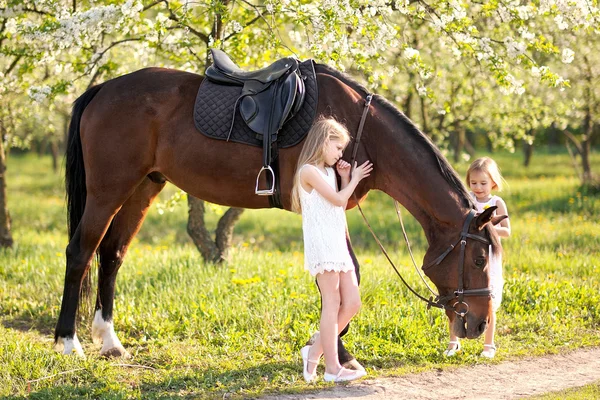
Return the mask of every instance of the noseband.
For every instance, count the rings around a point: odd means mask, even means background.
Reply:
[[[427,303],[427,309],[432,307],[454,311],[459,317],[463,318],[469,311],[469,306],[463,297],[488,296],[492,295],[490,287],[464,290],[464,269],[465,255],[467,239],[476,240],[488,245],[490,244],[489,240],[483,236],[469,233],[469,226],[476,214],[475,210],[471,209],[465,219],[459,239],[454,244],[450,244],[448,248],[438,257],[426,265],[422,267],[423,272],[436,265],[439,265],[460,243],[460,248],[458,270],[458,288],[451,294],[443,296],[435,293],[429,286],[421,274],[416,265],[404,226],[399,209],[396,202],[397,213],[401,224],[405,240],[415,268],[423,281],[434,297],[426,298],[417,293],[405,280],[401,275],[369,223],[356,197],[356,194],[353,194],[355,200],[358,208],[368,228],[387,259],[401,280],[408,289],[420,299]],[[353,148],[352,157],[350,165],[354,166],[363,128],[373,95],[369,94],[366,99]],[[457,297],[457,301],[450,305],[451,301]]]
[[[444,308],[448,308],[447,304],[456,297],[458,300],[450,308],[458,315],[462,317],[467,314],[469,310],[469,306],[464,300],[464,296],[491,296],[491,290],[489,287],[476,289],[470,289],[464,290],[464,268],[465,254],[467,239],[473,239],[488,245],[490,244],[489,240],[483,236],[469,233],[468,230],[471,222],[476,214],[472,208],[467,216],[463,225],[459,240],[455,243],[450,245],[440,256],[428,264],[421,269],[425,271],[434,266],[438,265],[460,244],[459,260],[458,267],[458,288],[452,294],[444,296],[436,296],[436,303],[439,305],[444,305]],[[457,306],[463,310],[457,309]]]

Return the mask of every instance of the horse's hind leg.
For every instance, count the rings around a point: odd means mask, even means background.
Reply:
[[[114,218],[112,223],[99,248],[99,259],[98,292],[92,329],[92,337],[95,343],[102,343],[100,355],[107,357],[129,357],[129,353],[123,347],[114,330],[113,321],[113,310],[116,276],[131,242],[141,227],[151,203],[165,185],[164,180],[153,180],[146,178],[126,202]]]
[[[70,354],[75,353],[83,356],[83,351],[76,335],[76,317],[82,283],[90,267],[90,263],[103,236],[113,217],[126,197],[120,203],[116,198],[111,202],[99,201],[92,196],[88,196],[83,214],[75,232],[68,245],[66,251],[67,263],[64,288],[60,314],[55,331],[55,342],[59,347],[63,345],[63,354]]]

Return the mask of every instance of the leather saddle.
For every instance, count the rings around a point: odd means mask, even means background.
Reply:
[[[299,111],[304,101],[305,95],[304,79],[299,68],[299,61],[292,57],[283,58],[265,68],[254,71],[245,71],[239,68],[223,51],[216,49],[211,49],[213,64],[206,70],[205,75],[211,82],[221,85],[234,86],[241,86],[242,90],[234,105],[228,137],[228,141],[234,127],[236,112],[238,111],[246,125],[262,139],[263,146],[263,165],[257,176],[255,194],[272,196],[275,191],[275,174],[271,166],[273,160],[272,153],[272,147],[277,138],[278,133],[285,123]],[[259,181],[262,173],[266,173],[267,189],[259,189]]]

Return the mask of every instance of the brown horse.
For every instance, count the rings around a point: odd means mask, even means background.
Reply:
[[[99,276],[96,312],[92,328],[93,338],[104,343],[100,354],[118,356],[127,354],[113,330],[113,303],[116,275],[131,242],[141,225],[153,200],[168,181],[195,197],[221,205],[246,208],[269,208],[268,199],[254,194],[255,176],[261,165],[262,149],[255,147],[211,139],[196,131],[192,117],[194,100],[203,76],[175,70],[149,68],[113,79],[90,89],[75,102],[69,132],[66,174],[70,239],[66,252],[66,274],[61,310],[55,332],[56,343],[64,346],[64,353],[83,353],[76,335],[75,322],[82,284],[95,254],[99,255]],[[369,108],[357,157],[359,164],[368,159],[374,163],[374,172],[357,187],[356,194],[362,199],[372,188],[383,191],[404,205],[423,227],[429,245],[423,264],[440,261],[435,267],[425,269],[426,273],[447,301],[446,311],[455,334],[461,337],[476,338],[484,332],[491,310],[489,294],[468,297],[468,313],[456,318],[455,308],[462,298],[455,293],[461,280],[466,291],[488,287],[487,259],[489,246],[480,240],[466,240],[464,252],[450,251],[460,238],[463,224],[473,207],[469,196],[457,175],[439,151],[411,121],[383,98],[375,96]],[[322,65],[316,65],[319,90],[318,115],[331,115],[348,126],[351,131],[358,126],[367,94],[366,89],[339,72]],[[282,200],[285,208],[290,210],[290,194],[301,144],[280,151],[280,173]],[[465,229],[471,237],[485,238],[496,248],[499,241],[490,227],[491,211],[470,219]],[[352,359],[340,342],[340,356],[342,363]],[[347,161],[353,146],[352,142],[344,155]],[[358,271],[358,264],[350,247]]]

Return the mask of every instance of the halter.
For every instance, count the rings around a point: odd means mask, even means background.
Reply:
[[[427,309],[433,307],[453,311],[462,318],[469,312],[469,306],[463,297],[488,296],[492,295],[490,287],[475,289],[470,289],[464,290],[464,264],[467,239],[476,240],[485,244],[490,244],[489,240],[483,236],[469,233],[468,230],[471,222],[476,214],[475,210],[471,209],[465,219],[459,238],[454,244],[450,244],[446,250],[438,257],[426,265],[422,267],[423,271],[438,265],[460,244],[459,262],[458,269],[458,288],[452,294],[441,296],[433,291],[424,279],[415,262],[402,219],[397,200],[395,202],[396,210],[401,224],[403,233],[413,264],[419,275],[429,290],[436,297],[425,298],[414,290],[406,281],[400,273],[370,225],[354,193],[353,196],[362,217],[372,235],[390,264],[405,286],[417,297],[427,303]],[[366,100],[363,110],[352,152],[351,167],[353,167],[356,157],[364,125],[372,99],[373,94],[368,94]],[[457,297],[457,301],[450,305],[448,304]]]

